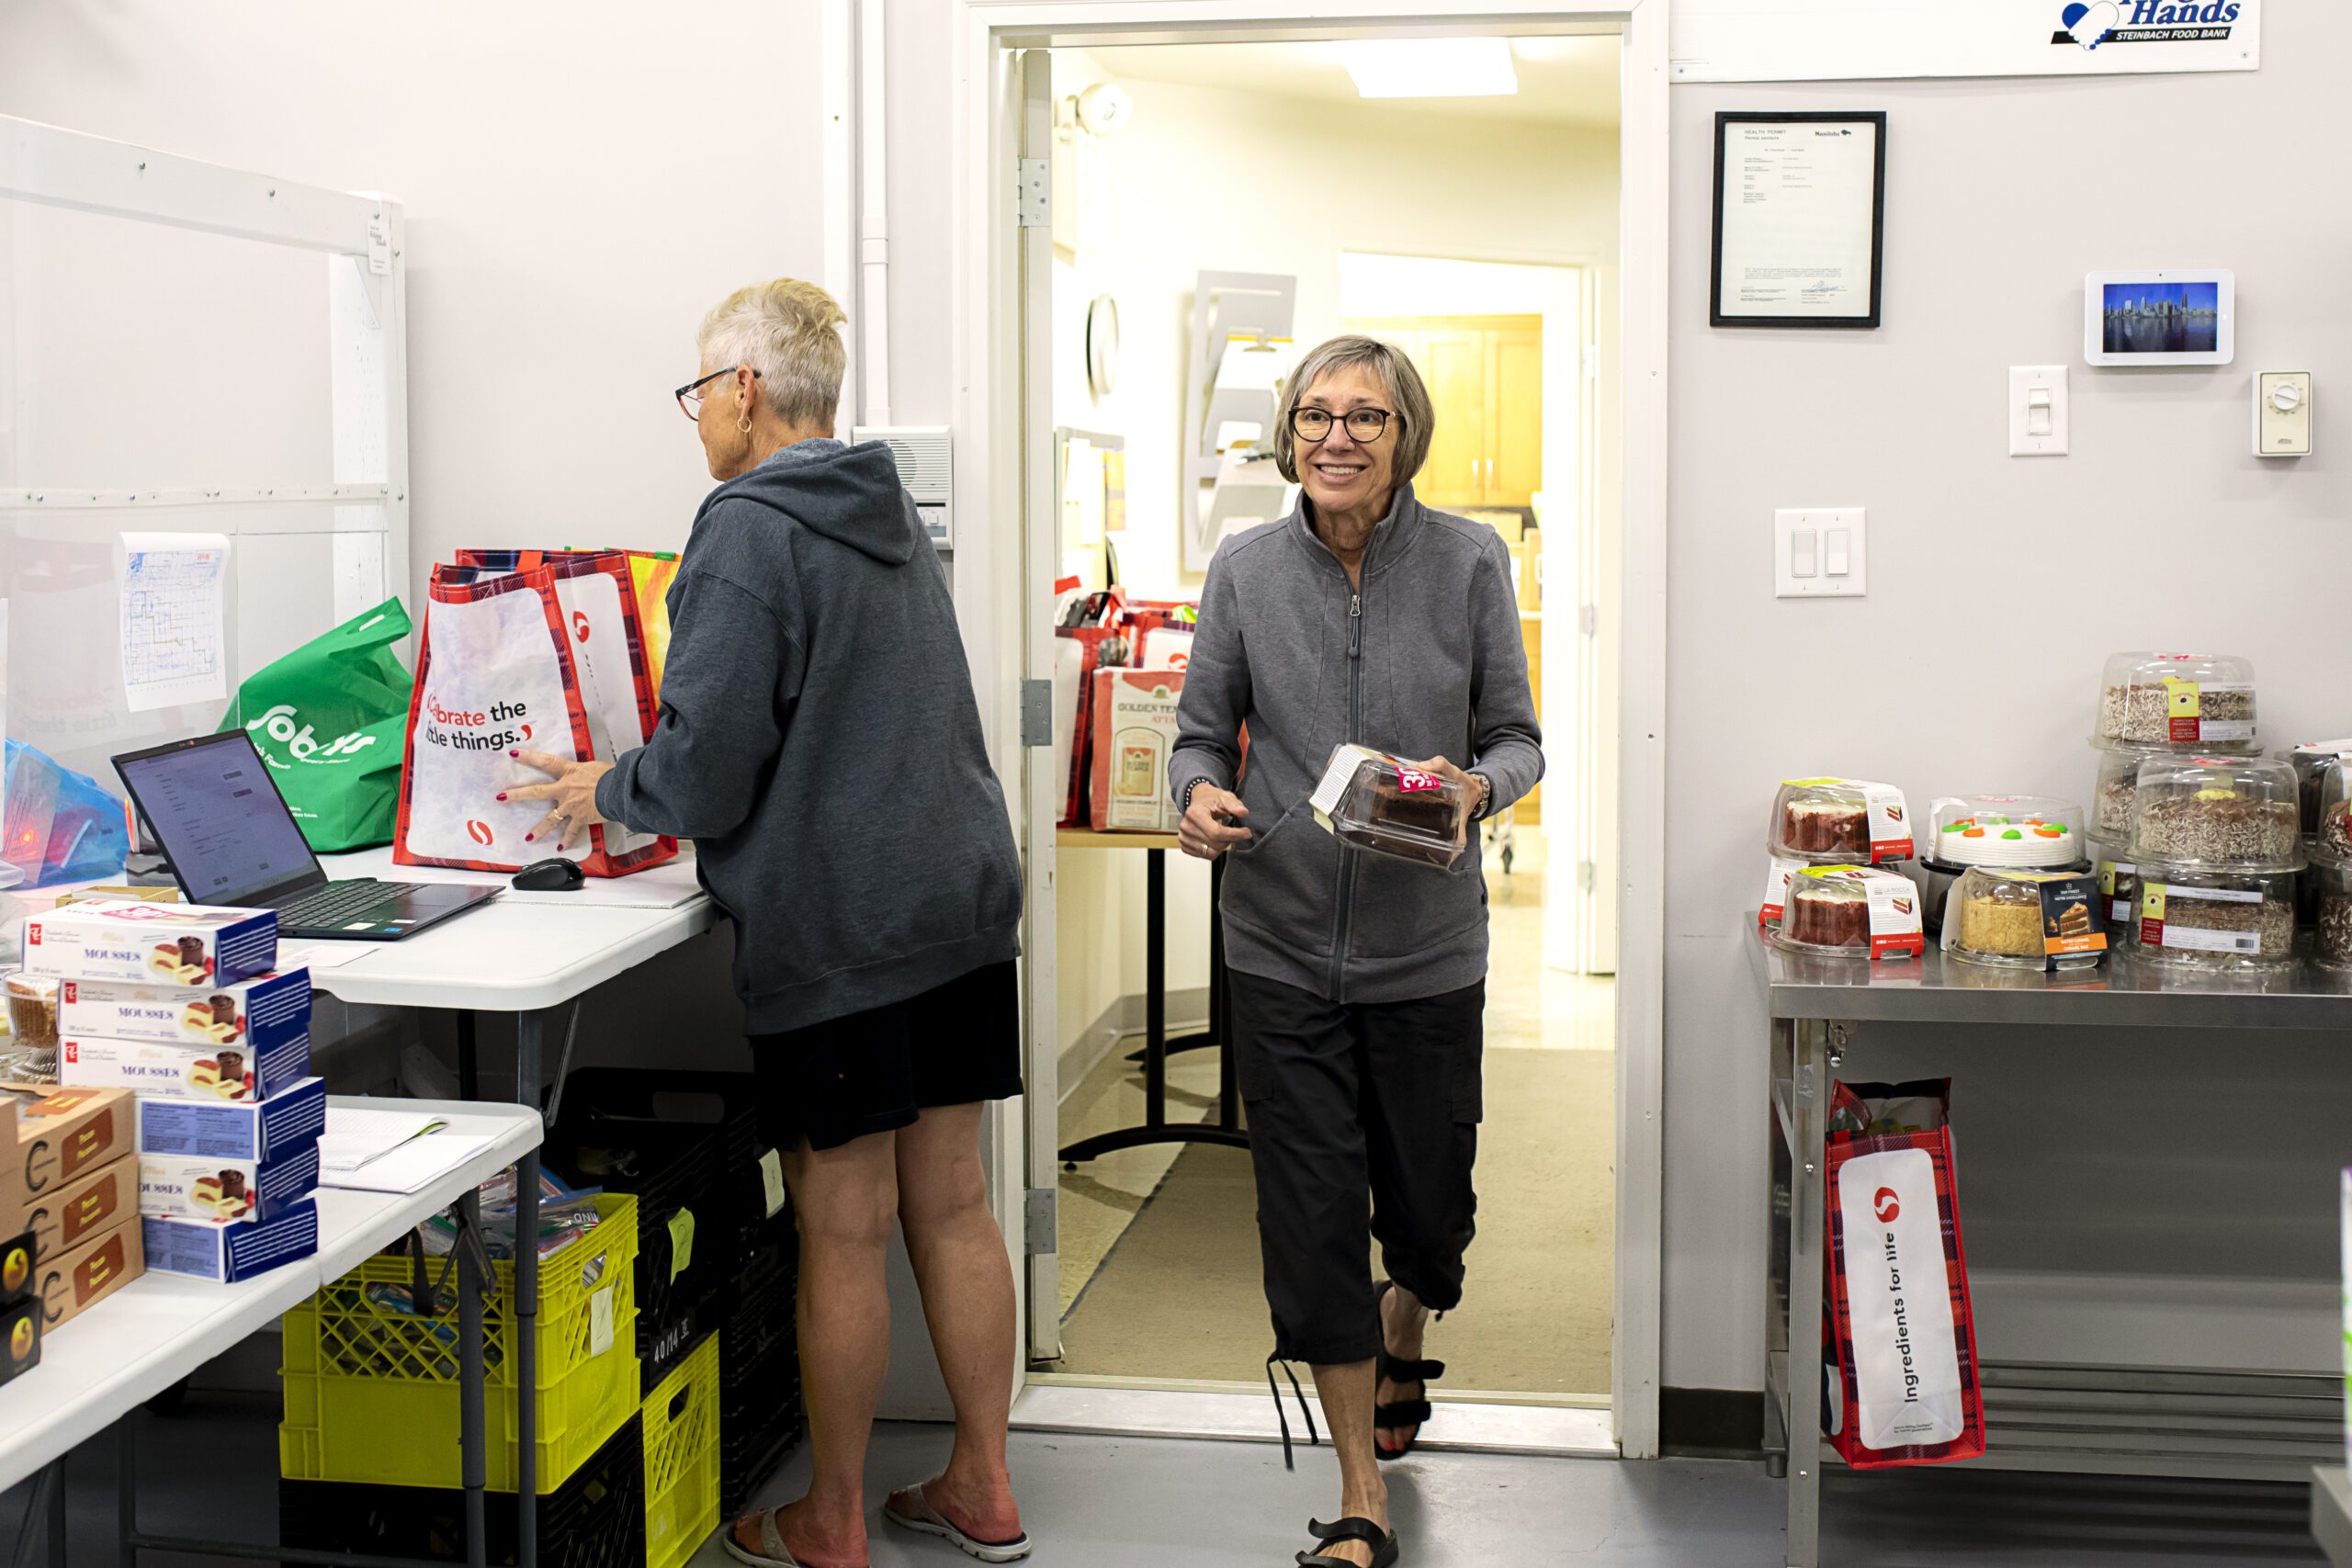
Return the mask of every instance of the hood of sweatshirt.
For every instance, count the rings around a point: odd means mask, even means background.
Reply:
[[[806,440],[780,450],[754,468],[712,491],[703,510],[723,499],[739,497],[757,502],[800,523],[811,531],[888,565],[905,565],[923,541],[914,503],[899,481],[895,463],[885,443],[870,442],[853,446],[830,438]]]

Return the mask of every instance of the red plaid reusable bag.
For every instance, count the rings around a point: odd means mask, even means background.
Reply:
[[[1957,1208],[1949,1111],[1950,1079],[1902,1084],[1838,1084],[1826,1143],[1828,1272],[1825,1299],[1825,1431],[1845,1462],[1857,1469],[1951,1462],[1984,1453],[1979,1365]]]
[[[548,855],[552,843],[525,841],[548,813],[545,802],[496,800],[514,785],[545,782],[545,776],[507,754],[517,748],[575,760],[611,760],[646,741],[655,719],[652,686],[625,556],[616,553],[553,558],[522,570],[493,574],[477,567],[435,568],[412,701],[395,838],[395,863],[508,872]],[[616,877],[675,857],[677,840],[601,823],[571,852],[589,876]]]

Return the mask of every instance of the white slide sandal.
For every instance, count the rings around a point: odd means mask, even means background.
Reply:
[[[755,1553],[742,1546],[730,1525],[722,1539],[722,1544],[732,1558],[753,1568],[803,1568],[786,1547],[776,1526],[775,1508],[763,1508],[757,1514],[762,1551]]]
[[[946,1540],[970,1557],[989,1563],[1009,1563],[1029,1557],[1033,1546],[1025,1532],[1012,1541],[984,1542],[967,1534],[930,1504],[920,1483],[891,1495],[883,1510],[886,1518],[902,1528]]]

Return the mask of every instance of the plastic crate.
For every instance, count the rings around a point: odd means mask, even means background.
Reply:
[[[289,1479],[370,1483],[412,1487],[459,1486],[458,1317],[453,1282],[440,1315],[419,1316],[370,1296],[369,1286],[410,1287],[415,1268],[410,1258],[373,1258],[285,1315],[282,1323],[284,1416],[280,1429],[280,1473]],[[537,1391],[537,1491],[553,1494],[637,1411],[640,1400],[633,1272],[639,1240],[636,1200],[623,1193],[598,1197],[598,1228],[540,1261]],[[496,1295],[484,1305],[488,1485],[496,1491],[516,1489],[518,1405],[514,1389],[514,1263],[495,1260]],[[427,1266],[436,1282],[447,1259],[431,1259]]]
[[[577,1070],[567,1078],[561,1104],[562,1117],[549,1145],[559,1168],[574,1147],[594,1140],[627,1140],[635,1129],[699,1129],[714,1140],[715,1170],[697,1224],[696,1255],[737,1258],[773,1236],[775,1228],[766,1213],[761,1164],[772,1148],[759,1127],[757,1078],[753,1074],[605,1067]],[[608,1179],[582,1177],[583,1183],[631,1190]]]
[[[279,1542],[286,1548],[457,1562],[465,1560],[465,1497],[462,1490],[287,1479],[279,1483]],[[645,1450],[639,1420],[633,1415],[558,1491],[536,1499],[540,1568],[645,1568]],[[511,1495],[488,1501],[486,1558],[492,1564],[511,1565],[516,1562],[515,1513]]]
[[[720,1315],[718,1333],[722,1382],[720,1404],[720,1509],[730,1518],[797,1444],[804,1428],[796,1325],[797,1250],[788,1244],[765,1247],[752,1258]]]
[[[646,1516],[644,1529],[647,1568],[679,1568],[718,1526],[720,1346],[716,1336],[707,1335],[644,1403],[639,1420],[644,1440]]]

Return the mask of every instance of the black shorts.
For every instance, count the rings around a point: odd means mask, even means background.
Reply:
[[[922,1109],[1007,1099],[1023,1093],[1017,965],[1011,960],[980,967],[914,998],[797,1030],[750,1038],[758,1081],[764,1136],[781,1147],[835,1148],[866,1134],[911,1125]]]

